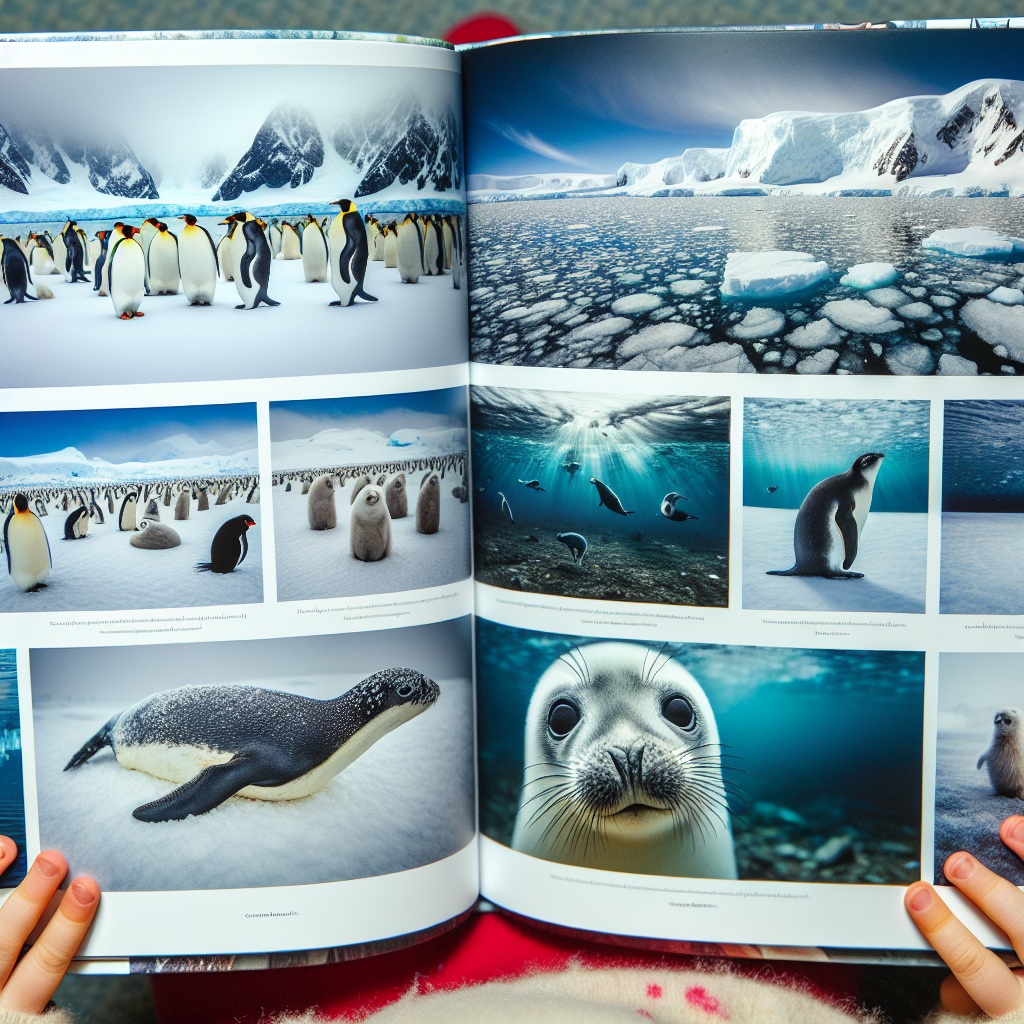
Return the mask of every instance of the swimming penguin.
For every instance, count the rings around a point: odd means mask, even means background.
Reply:
[[[819,576],[830,579],[864,578],[862,573],[848,571],[857,557],[860,540],[870,508],[874,483],[884,457],[882,453],[869,452],[857,457],[849,470],[821,481],[808,493],[798,511],[794,531],[795,565],[787,570],[768,571],[768,575],[787,576]]]
[[[245,250],[238,264],[235,282],[239,295],[243,301],[236,309],[254,309],[262,302],[269,306],[277,306],[281,304],[270,298],[267,292],[272,261],[269,244],[262,229],[250,213],[235,214],[236,219],[242,219],[240,229],[245,241]]]
[[[160,222],[157,226],[157,232],[149,243],[147,254],[150,293],[158,295],[176,295],[180,287],[179,258],[177,237],[169,230],[167,224]]]
[[[775,485],[776,486],[767,486],[767,494],[772,494],[776,492],[779,486]]]
[[[423,236],[415,214],[409,213],[397,227],[397,265],[401,279],[404,283],[417,283],[423,269]]]
[[[82,539],[87,536],[90,523],[90,516],[89,509],[83,506],[72,511],[65,521],[64,526],[64,540]]]
[[[583,559],[588,549],[588,544],[585,538],[581,535],[577,533],[568,532],[566,533],[557,534],[557,539],[564,544],[569,550],[572,556],[574,563],[582,564]]]
[[[506,498],[502,492],[497,492],[498,497],[501,499],[501,512],[507,514],[513,525],[515,523],[513,514],[509,504]]]
[[[11,296],[3,304],[22,303],[27,299],[35,300],[37,296],[28,293],[28,287],[32,282],[28,260],[21,248],[14,239],[4,237],[0,257],[0,268],[4,284]]]
[[[76,229],[76,222],[68,220],[62,231],[62,236],[66,252],[65,258],[67,271],[66,278],[70,283],[85,282],[90,281],[84,272],[84,265],[85,255],[81,240]]]
[[[596,478],[592,477],[590,481],[597,488],[600,498],[598,507],[604,506],[611,511],[624,516],[631,514],[635,514],[636,510],[625,510],[618,496],[605,484]]]
[[[661,514],[670,520],[678,522],[700,518],[687,513],[678,507],[678,502],[683,501],[688,501],[689,499],[675,492],[671,492],[663,498],[661,505]]]
[[[124,497],[119,514],[119,531],[133,531],[137,529],[136,520],[136,512],[137,492],[133,490],[129,490]]]
[[[27,496],[19,492],[14,498],[14,508],[5,521],[3,533],[3,544],[9,573],[16,586],[23,592],[34,592],[44,587],[51,570],[52,562],[48,540],[40,520],[29,508]]]
[[[103,748],[111,747],[119,764],[181,785],[164,796],[134,809],[133,816],[143,822],[166,822],[206,813],[236,794],[256,800],[294,800],[314,795],[384,735],[431,707],[441,694],[436,683],[412,669],[390,668],[376,673],[334,699],[322,700],[241,684],[190,686],[159,692],[116,714],[71,757],[64,771],[79,769]]]
[[[537,491],[546,492],[546,489],[542,487],[537,479],[530,480],[528,481],[517,478],[519,483],[530,489]]]
[[[367,293],[363,286],[368,260],[368,248],[365,227],[354,203],[345,198],[331,203],[339,207],[339,212],[331,224],[328,234],[330,245],[331,283],[339,298],[331,306],[352,306],[357,296],[369,301],[377,301],[376,297]]]
[[[196,565],[197,571],[207,571],[224,574],[234,571],[244,560],[248,551],[246,531],[257,524],[249,515],[241,515],[225,522],[218,530],[212,543],[211,552],[211,561]]]
[[[566,459],[568,460],[562,464],[562,468],[566,470],[571,480],[577,471],[581,468],[581,464],[575,461]]]
[[[304,276],[307,283],[327,282],[328,278],[328,244],[319,223],[311,213],[307,218],[301,241],[301,248]]]
[[[146,260],[141,244],[135,239],[139,229],[126,225],[122,230],[124,235],[116,241],[107,262],[107,276],[108,288],[116,314],[122,320],[145,316],[139,310],[145,289]]]

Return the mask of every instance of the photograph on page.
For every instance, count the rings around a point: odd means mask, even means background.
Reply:
[[[0,890],[15,887],[22,879],[27,871],[25,813],[23,783],[21,726],[19,704],[16,650],[0,648],[0,834],[8,836],[16,843],[18,852],[14,860],[0,875]]]

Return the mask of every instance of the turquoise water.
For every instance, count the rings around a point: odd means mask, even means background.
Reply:
[[[750,399],[744,400],[744,506],[797,509],[812,487],[827,477],[846,471],[857,457],[868,452],[882,452],[885,456],[874,487],[871,509],[876,512],[927,512],[929,431],[929,403],[923,401]],[[768,487],[778,488],[769,494]]]
[[[18,844],[18,858],[0,877],[0,887],[15,886],[24,876],[26,869],[26,833],[24,810],[20,721],[18,698],[15,650],[0,650],[0,833],[11,837]]]
[[[1024,401],[947,401],[944,407],[943,475],[943,512],[1024,512]]]

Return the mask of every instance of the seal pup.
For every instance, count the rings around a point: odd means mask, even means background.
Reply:
[[[997,795],[1024,799],[1024,737],[1020,727],[1024,714],[1020,709],[1010,706],[1002,709],[995,715],[993,737],[990,746],[978,759],[977,770],[987,763],[988,772],[994,790]]]
[[[584,537],[577,533],[568,532],[556,534],[558,540],[567,546],[572,556],[574,563],[582,564],[583,559],[588,549],[588,543]]]
[[[331,701],[238,684],[185,687],[157,692],[114,716],[72,756],[64,771],[79,769],[104,747],[111,747],[119,764],[181,785],[160,799],[137,807],[132,816],[144,822],[179,820],[208,812],[234,795],[268,801],[303,799],[320,790],[380,738],[434,705],[441,692],[436,683],[413,669],[393,668],[378,672]]]
[[[849,571],[858,554],[860,540],[870,509],[874,485],[884,454],[870,451],[858,457],[847,471],[822,480],[807,494],[797,514],[794,531],[795,564],[791,569],[767,571],[770,576],[819,576],[829,579],[861,579],[864,573]]]
[[[678,506],[678,501],[688,501],[689,499],[675,492],[671,492],[663,498],[660,509],[663,516],[673,521],[684,521],[700,518],[687,513]]]
[[[392,520],[404,518],[408,516],[408,493],[405,474],[400,472],[391,478],[386,487],[385,494],[388,510]]]
[[[589,481],[597,488],[599,495],[599,507],[603,506],[607,508],[611,511],[624,516],[631,514],[636,514],[636,510],[625,510],[618,496],[605,484],[594,476]]]
[[[311,530],[320,531],[334,529],[337,524],[334,486],[330,475],[322,475],[317,478],[312,485],[308,494],[307,513],[309,523]]]
[[[367,483],[360,488],[351,505],[350,524],[350,552],[352,557],[364,561],[379,561],[390,555],[392,544],[391,521],[383,490],[375,485]]]
[[[440,484],[438,474],[435,472],[423,477],[417,499],[416,512],[416,531],[423,534],[436,534],[439,529],[440,507]]]
[[[158,520],[143,518],[139,523],[139,532],[133,533],[129,539],[129,543],[136,548],[152,550],[159,550],[170,549],[181,545],[181,537],[174,529]]]
[[[736,879],[737,871],[715,716],[705,693],[693,676],[670,654],[645,645],[621,642],[598,642],[571,649],[555,661],[538,679],[526,716],[524,780],[511,848],[539,858],[591,868],[670,876]]]

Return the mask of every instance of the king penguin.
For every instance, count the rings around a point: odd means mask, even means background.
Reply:
[[[228,225],[226,232],[217,244],[216,251],[221,276],[225,282],[234,281],[234,276],[231,256],[232,250],[232,237],[238,227],[238,222],[230,218],[220,223]]]
[[[48,540],[40,520],[29,508],[27,496],[19,492],[15,497],[14,508],[5,521],[3,535],[4,549],[6,553],[8,570],[14,582],[22,592],[33,592],[45,586],[52,566],[52,561]]]
[[[181,217],[186,223],[177,240],[178,262],[182,287],[191,306],[204,306],[213,304],[219,270],[217,251],[209,232],[199,224],[195,216],[188,214]]]
[[[66,252],[66,265],[67,273],[66,277],[70,283],[85,282],[89,280],[84,271],[85,255],[80,237],[77,231],[76,222],[68,220],[63,228],[62,235]]]
[[[331,267],[331,283],[339,298],[331,306],[352,306],[357,296],[370,301],[377,301],[376,297],[367,293],[363,286],[368,260],[368,243],[364,224],[353,202],[347,199],[332,202],[339,207],[339,212],[331,224],[329,231]]]

